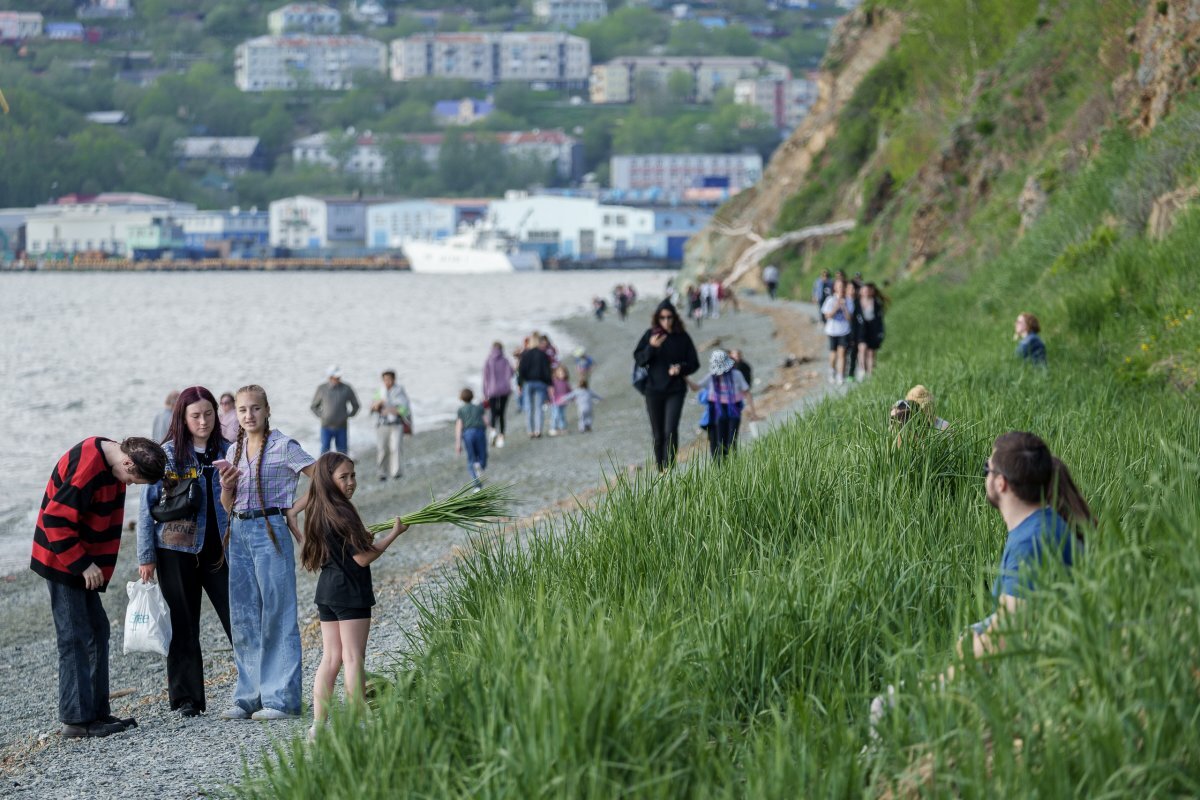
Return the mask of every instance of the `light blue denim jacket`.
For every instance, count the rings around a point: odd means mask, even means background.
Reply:
[[[137,552],[139,565],[155,564],[157,560],[155,550],[159,547],[197,554],[203,548],[208,504],[206,480],[199,480],[202,502],[196,518],[197,534],[195,546],[188,548],[182,548],[166,545],[162,541],[161,536],[163,525],[152,518],[150,510],[160,499],[163,487],[162,480],[143,488],[137,523]],[[220,500],[221,487],[218,477],[214,474],[213,485],[217,494],[214,500],[218,531],[224,531],[227,523],[227,514]],[[162,444],[167,457],[166,472],[169,476],[177,473],[173,442]],[[219,457],[225,458],[229,446],[226,442],[221,449]]]

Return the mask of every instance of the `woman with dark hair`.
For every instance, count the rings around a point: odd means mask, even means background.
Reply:
[[[678,429],[687,388],[686,378],[699,369],[699,360],[693,341],[687,333],[675,307],[668,301],[662,301],[652,316],[650,328],[643,334],[634,351],[635,362],[646,369],[645,400],[652,431],[655,462],[660,471],[673,464],[678,446]]]
[[[493,344],[483,368],[482,390],[488,412],[489,438],[496,448],[505,447],[506,419],[506,407],[512,391],[512,384],[515,372],[510,362],[504,353],[502,344],[498,341]]]
[[[167,460],[165,477],[144,489],[137,527],[139,574],[143,581],[153,580],[156,574],[171,614],[172,637],[167,658],[168,694],[171,708],[185,717],[196,716],[206,710],[200,628],[202,593],[207,594],[226,634],[230,638],[228,574],[220,534],[228,519],[220,500],[221,486],[212,463],[225,457],[229,444],[221,434],[217,401],[209,390],[199,385],[182,390],[175,404],[164,446]],[[181,481],[194,481],[199,497],[198,508],[189,518],[157,523],[150,513],[163,497],[164,488],[174,488]]]

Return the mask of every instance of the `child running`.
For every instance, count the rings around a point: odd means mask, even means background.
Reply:
[[[552,382],[549,388],[549,399],[552,409],[552,420],[550,436],[564,435],[568,432],[565,407],[568,398],[572,393],[568,370],[561,363],[552,370]]]
[[[307,733],[310,741],[316,737],[318,726],[326,721],[337,675],[345,664],[344,684],[349,701],[361,706],[365,693],[364,661],[371,620],[371,608],[375,603],[370,565],[408,528],[397,517],[391,531],[374,542],[351,501],[357,486],[354,461],[341,453],[331,452],[322,455],[316,463],[305,502],[304,540],[301,557],[303,566],[310,571],[320,570],[314,599],[320,620],[323,650],[313,687],[314,723]]]
[[[594,402],[604,399],[589,388],[589,381],[586,377],[580,380],[578,388],[561,397],[561,404],[564,405],[572,400],[575,402],[578,414],[578,428],[580,433],[586,433],[591,432],[593,424],[593,416]]]
[[[470,388],[464,388],[460,394],[460,399],[464,404],[458,409],[455,427],[455,453],[460,454],[466,449],[468,469],[472,482],[478,490],[482,484],[482,474],[487,466],[487,440],[483,407],[473,403],[474,394]]]
[[[237,391],[235,397],[239,426],[232,462],[214,462],[221,474],[221,502],[230,515],[224,541],[229,568],[230,620],[237,676],[232,703],[220,716],[228,720],[274,720],[298,717],[301,709],[301,644],[298,626],[293,541],[278,532],[286,528],[298,543],[301,539],[296,518],[305,501],[292,505],[300,473],[312,474],[314,460],[295,440],[269,427],[270,408],[264,388],[248,384]]]

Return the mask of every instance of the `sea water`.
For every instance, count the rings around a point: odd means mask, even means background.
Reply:
[[[552,321],[590,311],[593,296],[604,296],[612,307],[611,288],[618,283],[633,283],[647,299],[658,296],[668,276],[660,272],[554,272],[466,276],[421,275],[402,272],[11,273],[0,275],[0,349],[3,366],[0,394],[0,468],[5,490],[0,496],[0,575],[26,568],[37,509],[56,460],[79,440],[96,434],[116,439],[149,434],[168,391],[200,383],[218,395],[249,383],[262,384],[269,394],[272,426],[297,438],[311,453],[319,452],[318,421],[308,406],[331,365],[337,364],[365,407],[349,424],[351,453],[374,445],[374,427],[367,411],[384,369],[393,369],[409,395],[418,431],[452,420],[462,387],[480,388],[482,365],[493,341],[499,340],[510,353],[531,330],[547,331],[560,352],[568,354],[575,343],[555,335]],[[135,519],[139,491],[130,488],[125,520]]]

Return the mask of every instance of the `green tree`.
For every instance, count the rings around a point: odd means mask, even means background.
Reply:
[[[648,52],[652,46],[666,43],[671,24],[661,15],[646,7],[623,7],[601,20],[577,26],[573,33],[589,40],[592,63],[602,63],[620,55],[641,54]]]

